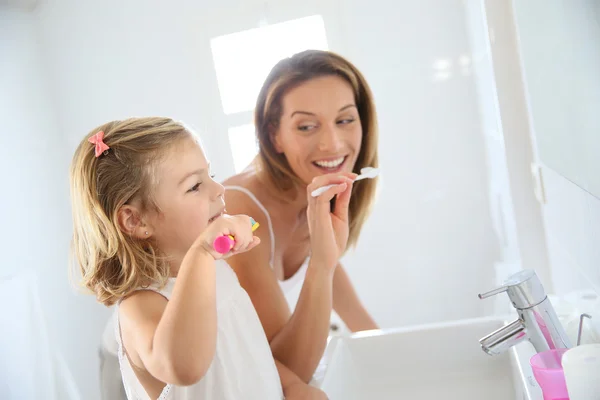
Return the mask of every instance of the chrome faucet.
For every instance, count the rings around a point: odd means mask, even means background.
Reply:
[[[523,270],[507,278],[502,287],[483,294],[478,294],[481,300],[506,291],[509,298],[518,313],[518,318],[514,321],[483,338],[479,341],[483,351],[490,355],[500,354],[515,345],[527,339],[532,343],[538,353],[553,348],[571,348],[572,346],[564,329],[560,323],[557,315],[549,300],[539,279],[533,270]]]

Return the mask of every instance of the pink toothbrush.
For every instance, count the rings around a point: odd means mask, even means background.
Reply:
[[[225,254],[230,251],[233,247],[235,243],[235,238],[231,235],[225,235],[218,237],[214,240],[213,245],[214,250],[221,254]],[[252,228],[253,232],[260,226],[258,222],[251,218]]]

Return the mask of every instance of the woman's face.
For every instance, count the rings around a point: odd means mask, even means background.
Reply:
[[[292,89],[284,95],[282,100],[283,112],[274,140],[275,147],[278,152],[284,154],[291,168],[302,181],[308,184],[317,176],[321,174],[352,171],[361,149],[362,128],[352,88],[348,82],[338,76],[326,76],[310,80]]]

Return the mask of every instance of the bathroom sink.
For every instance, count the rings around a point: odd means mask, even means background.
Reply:
[[[325,354],[326,368],[318,385],[328,394],[330,400],[379,399],[457,400],[474,399],[498,400],[517,399],[537,399],[529,394],[538,390],[534,382],[527,390],[527,370],[529,357],[533,354],[533,347],[527,342],[522,343],[513,350],[500,355],[490,356],[482,351],[478,340],[505,324],[505,318],[480,318],[474,319],[424,325],[410,327],[362,332],[346,337],[332,337]]]

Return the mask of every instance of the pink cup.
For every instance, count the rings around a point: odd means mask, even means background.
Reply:
[[[542,352],[535,355],[530,359],[530,363],[534,375],[543,392],[544,400],[568,400],[569,397],[565,381],[564,372],[562,366],[562,360],[563,354],[570,349],[556,349]]]

